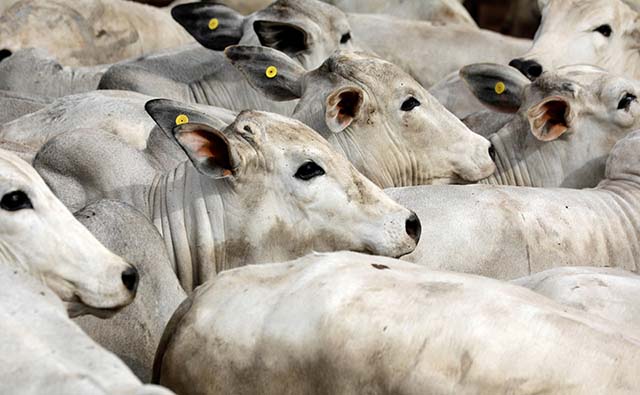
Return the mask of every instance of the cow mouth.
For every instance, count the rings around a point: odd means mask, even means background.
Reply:
[[[74,295],[72,300],[64,302],[69,318],[73,318],[85,315],[92,315],[97,317],[101,319],[106,319],[110,318],[123,309],[126,306],[122,305],[113,307],[101,308],[90,306],[83,302],[81,297]]]

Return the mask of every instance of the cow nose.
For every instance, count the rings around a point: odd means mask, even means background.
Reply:
[[[534,60],[514,59],[509,64],[510,66],[515,68],[518,70],[529,79],[533,80],[537,78],[541,75],[543,71],[543,67],[539,63]]]
[[[490,157],[493,162],[495,162],[496,157],[496,153],[495,148],[492,143],[488,148],[488,152]]]
[[[13,53],[9,50],[7,49],[4,49],[0,50],[0,62],[1,62],[5,59],[11,56],[12,54]]]
[[[406,227],[406,232],[417,244],[420,239],[421,233],[421,223],[417,215],[413,212],[406,221],[405,229]]]
[[[138,271],[135,268],[131,267],[122,272],[121,278],[123,283],[127,290],[133,293],[136,291],[138,285],[139,279]]]

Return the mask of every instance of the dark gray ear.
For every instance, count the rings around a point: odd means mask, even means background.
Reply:
[[[207,48],[214,50],[222,50],[228,46],[237,44],[243,36],[243,26],[245,17],[236,11],[224,5],[219,4],[198,2],[178,5],[172,8],[171,13],[174,19],[179,23],[202,45]]]
[[[496,64],[482,63],[465,66],[460,71],[460,75],[472,93],[486,106],[492,110],[500,112],[511,113],[517,112],[522,103],[524,91],[525,87],[529,85],[530,81],[517,70],[509,66]]]
[[[237,153],[224,132],[224,123],[207,116],[187,104],[165,99],[155,99],[146,103],[145,108],[147,112],[164,132],[179,145],[199,172],[213,178],[223,178],[233,175],[236,171],[240,164]]]
[[[309,45],[307,32],[300,26],[291,23],[265,20],[254,20],[253,27],[255,32],[262,46],[273,48],[283,52],[290,56],[293,56],[301,52],[308,50]]]
[[[270,48],[257,46],[244,46],[229,46],[224,53],[234,66],[243,73],[252,86],[263,93],[272,100],[283,101],[292,100],[302,97],[302,88],[301,79],[306,73],[305,69],[282,52]]]

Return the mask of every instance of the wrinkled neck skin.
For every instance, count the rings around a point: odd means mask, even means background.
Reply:
[[[376,138],[374,139],[367,135],[366,131],[353,125],[338,133],[334,133],[327,128],[324,116],[324,108],[318,100],[318,108],[313,111],[295,111],[293,117],[303,122],[322,135],[336,150],[347,158],[356,168],[360,172],[382,189],[387,188],[431,184],[432,179],[437,177],[430,174],[429,169],[434,168],[423,160],[419,160],[415,152],[410,148],[403,145],[395,138],[390,126],[382,122],[379,117],[376,121],[377,125],[385,133],[376,133]],[[367,122],[360,120],[356,122]],[[379,153],[373,156],[372,153]]]
[[[579,132],[570,131],[555,141],[547,142],[540,141],[530,134],[528,122],[521,117],[516,117],[513,121],[489,138],[495,149],[496,155],[496,173],[481,182],[485,184],[539,187],[587,188],[596,186],[604,177],[606,160],[611,149],[615,143],[615,139],[608,138],[605,134],[598,134],[590,135],[588,140],[575,134]]]
[[[283,261],[304,255],[315,248],[311,229],[307,229],[302,218],[296,218],[294,213],[280,213],[274,200],[281,199],[268,189],[255,184],[245,186],[252,191],[241,191],[246,187],[224,179],[214,180],[199,173],[190,162],[184,162],[173,170],[158,176],[147,191],[147,214],[163,237],[176,272],[184,289],[189,293],[197,286],[214,277],[218,272],[244,265],[275,261]],[[285,246],[281,240],[288,240]]]

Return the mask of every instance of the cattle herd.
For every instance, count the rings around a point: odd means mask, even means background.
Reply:
[[[120,395],[335,394],[640,394],[640,59],[640,3],[635,0],[515,0],[505,9],[509,33],[538,26],[533,41],[481,29],[460,0],[284,0],[176,1],[163,7],[122,0],[0,0],[0,394]]]

